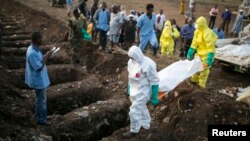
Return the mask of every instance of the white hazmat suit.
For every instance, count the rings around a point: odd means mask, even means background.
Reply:
[[[159,80],[155,62],[149,58],[145,56],[144,56],[140,48],[135,46],[133,46],[129,49],[128,56],[131,58],[128,62],[128,69],[129,77],[128,75],[129,83],[129,94],[132,104],[130,107],[130,111],[129,113],[131,125],[130,126],[130,132],[134,133],[138,133],[141,127],[146,128],[144,129],[149,129],[150,127],[151,118],[148,110],[146,104],[150,97],[152,92],[151,104],[155,105],[159,103],[158,98],[158,86]]]

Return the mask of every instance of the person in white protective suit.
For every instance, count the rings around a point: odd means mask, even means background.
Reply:
[[[131,138],[135,136],[139,131],[142,126],[145,130],[150,128],[151,118],[146,104],[149,99],[150,99],[150,95],[152,95],[151,100],[151,104],[156,106],[159,102],[158,95],[158,86],[159,80],[155,62],[149,58],[143,55],[143,54],[140,48],[136,46],[132,46],[129,50],[128,55],[130,58],[128,62],[128,74],[129,72],[128,78],[129,82],[128,83],[128,94],[132,103],[129,114],[131,123],[130,126],[130,131],[123,134],[124,139],[125,138]]]

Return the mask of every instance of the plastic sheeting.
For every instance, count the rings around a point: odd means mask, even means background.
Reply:
[[[218,39],[216,42],[217,49],[218,48],[220,48],[225,46],[226,45],[233,43],[234,41],[238,41],[240,39],[236,38],[227,38],[225,39]]]
[[[159,72],[158,73],[159,79],[160,77],[159,86],[159,92],[170,92],[182,82],[196,73],[203,70],[202,62],[201,61],[199,57],[197,57],[191,61],[187,60],[181,60],[170,65]]]
[[[245,44],[241,45],[234,45],[230,44],[225,46],[221,48],[218,48],[216,51],[216,52],[218,55],[227,56],[237,57],[241,58],[250,56],[250,45]]]

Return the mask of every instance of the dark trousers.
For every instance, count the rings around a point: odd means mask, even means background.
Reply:
[[[78,60],[78,52],[81,45],[80,42],[82,40],[78,39],[79,40],[75,39],[72,39],[74,40],[70,40],[71,52],[72,57],[71,58],[71,64],[77,64]]]
[[[184,44],[184,47],[182,47],[180,56],[182,57],[186,57],[189,49],[192,43],[192,39],[185,39],[183,40]]]
[[[106,47],[107,41],[107,31],[101,30],[100,28],[99,33],[99,42],[100,46],[104,49]]]
[[[228,33],[228,29],[230,22],[230,20],[226,20],[224,18],[221,26],[223,31],[225,31],[225,33]]]
[[[157,52],[158,48],[154,48],[153,46],[153,55],[157,55],[157,54],[158,50]]]
[[[215,24],[216,18],[216,16],[210,16],[209,27],[209,28],[213,29]]]
[[[157,29],[156,32],[156,34],[157,38],[159,44],[160,42],[160,37],[162,33],[162,31]]]

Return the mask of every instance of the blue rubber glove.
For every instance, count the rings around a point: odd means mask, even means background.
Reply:
[[[215,54],[210,52],[209,54],[208,52],[207,63],[210,68],[212,64],[214,59]]]
[[[195,48],[194,50],[192,47],[190,47],[187,54],[187,59],[190,60],[192,59],[195,52]]]
[[[127,93],[129,97],[130,95],[130,86],[129,81],[127,87]]]
[[[156,105],[159,104],[158,93],[159,86],[157,85],[152,85],[151,89],[152,87],[152,92],[151,103],[152,105]]]

